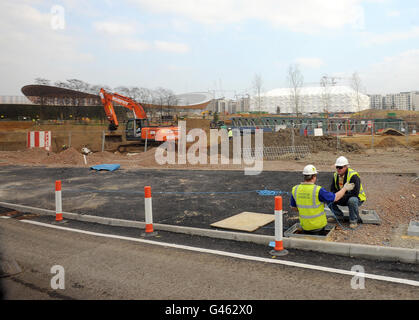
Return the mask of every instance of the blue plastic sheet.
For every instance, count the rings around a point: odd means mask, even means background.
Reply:
[[[89,168],[95,170],[99,171],[101,170],[114,171],[120,168],[120,164],[103,164],[99,165],[96,165]]]

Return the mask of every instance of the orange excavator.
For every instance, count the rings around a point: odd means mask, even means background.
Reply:
[[[125,136],[127,141],[137,141],[141,144],[149,143],[151,144],[156,142],[161,143],[168,140],[175,140],[177,143],[179,128],[176,126],[151,126],[142,105],[131,99],[117,93],[110,93],[101,88],[100,93],[99,93],[107,118],[110,122],[109,127],[109,132],[114,132],[118,129],[119,123],[114,108],[113,103],[116,103],[132,111],[133,113],[133,118],[127,120],[125,130]],[[124,150],[123,145],[117,148],[119,151]]]

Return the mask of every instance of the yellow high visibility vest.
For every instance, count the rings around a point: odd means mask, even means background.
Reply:
[[[356,175],[360,178],[359,173],[354,170],[350,168],[348,168],[347,174],[348,176],[346,181],[349,182],[354,175]],[[358,197],[361,201],[366,201],[366,195],[362,185],[362,183],[360,183],[360,188],[359,192]],[[337,173],[335,171],[334,176],[335,186],[337,190],[339,190]]]
[[[233,137],[233,132],[234,131],[230,130],[228,132],[228,137]]]
[[[308,231],[317,229],[321,229],[327,225],[327,218],[324,209],[324,203],[319,201],[319,192],[321,187],[314,184],[301,184],[293,187],[292,190],[292,194],[296,203],[299,212],[299,216],[300,224],[303,229]]]

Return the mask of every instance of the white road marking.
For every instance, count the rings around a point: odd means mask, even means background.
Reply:
[[[114,235],[93,232],[48,224],[35,221],[23,220],[19,220],[22,222],[47,227],[62,230],[80,233],[95,236],[131,241],[179,249],[203,253],[213,254],[246,260],[285,265],[289,266],[321,271],[353,276],[361,276],[356,271],[352,271],[313,265],[289,261],[278,260],[246,255],[215,250],[168,243],[154,241],[150,240]],[[362,275],[368,279],[378,280],[415,286],[419,286],[419,281],[377,275],[365,273]]]

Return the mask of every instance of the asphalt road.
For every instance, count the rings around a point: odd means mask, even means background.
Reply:
[[[256,176],[245,176],[243,171],[176,170],[118,170],[113,172],[103,171],[97,172],[88,168],[55,168],[6,166],[0,168],[0,198],[4,201],[48,209],[55,209],[54,191],[56,179],[62,181],[63,211],[115,218],[144,221],[144,186],[152,186],[153,208],[153,222],[158,223],[206,228],[211,228],[210,224],[245,211],[264,213],[274,213],[274,196],[261,196],[255,191],[264,189],[282,191],[284,210],[291,213],[283,218],[285,230],[296,222],[296,214],[289,211],[290,193],[293,186],[301,181],[301,174],[294,172],[264,172]],[[332,173],[320,173],[319,180],[325,184],[331,180]],[[273,229],[258,229],[258,233],[272,233]]]
[[[275,264],[251,261],[205,253],[196,252],[117,239],[113,239],[53,229],[29,224],[13,219],[0,219],[0,240],[3,257],[16,260],[24,272],[0,279],[6,299],[159,299],[167,300],[222,299],[242,300],[267,299],[340,299],[346,300],[361,299],[419,299],[419,287],[368,279],[365,280],[365,289],[351,289],[351,276]],[[61,265],[65,271],[65,289],[52,289],[50,284],[52,276],[51,267],[55,265]]]
[[[97,172],[88,168],[57,168],[2,166],[0,170],[0,197],[2,201],[55,210],[54,192],[55,180],[62,180],[63,211],[122,219],[144,221],[144,186],[150,185],[152,189],[153,205],[153,223],[159,223],[211,229],[210,224],[245,211],[272,214],[274,209],[274,195],[265,196],[258,194],[257,190],[273,190],[281,192],[283,199],[283,210],[288,212],[284,217],[283,225],[285,231],[297,222],[297,213],[290,210],[290,193],[293,186],[301,182],[301,174],[297,172],[264,171],[258,176],[245,176],[243,171],[177,170],[126,170],[122,169],[112,172],[103,171]],[[325,172],[318,175],[318,184],[328,188],[333,174]],[[273,235],[273,223],[254,232]]]

